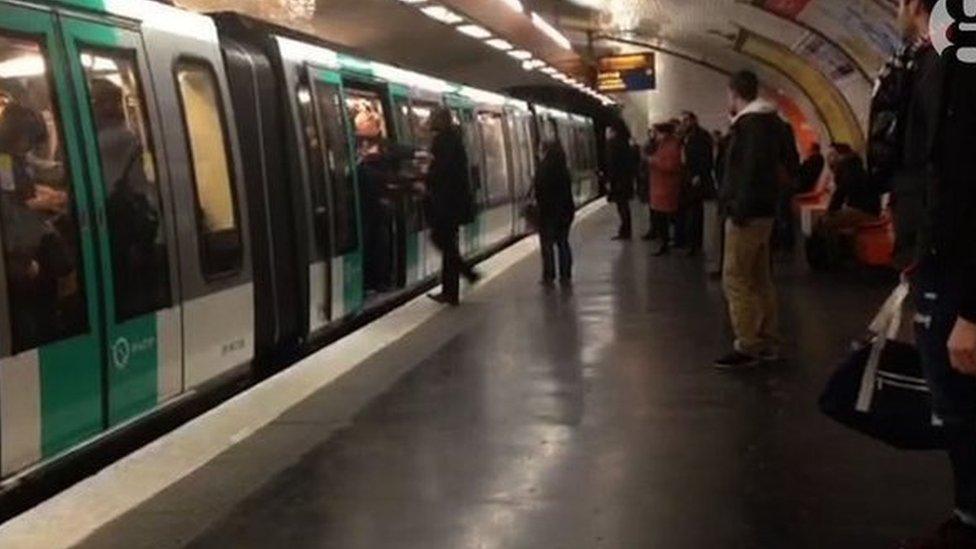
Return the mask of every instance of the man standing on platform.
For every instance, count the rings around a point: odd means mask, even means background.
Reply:
[[[715,362],[716,368],[732,370],[756,366],[761,362],[778,359],[777,300],[772,278],[771,259],[771,240],[781,188],[780,176],[797,152],[791,128],[780,118],[774,105],[758,97],[759,83],[755,73],[743,71],[732,76],[729,89],[730,106],[733,117],[723,173],[724,179],[719,194],[723,212],[727,216],[723,277],[723,283],[735,338],[733,351]]]
[[[451,111],[445,107],[439,107],[432,113],[430,123],[434,136],[431,147],[432,160],[427,177],[427,212],[431,228],[431,239],[442,255],[442,293],[429,296],[436,301],[454,306],[459,305],[460,289],[460,277],[462,273],[471,284],[477,282],[481,277],[461,256],[458,242],[460,225],[472,222],[475,216],[475,206],[470,182],[468,158],[460,131],[453,121]]]
[[[609,184],[608,201],[616,205],[620,219],[620,226],[617,234],[612,238],[616,240],[630,240],[632,236],[632,224],[631,201],[634,195],[635,179],[637,167],[631,146],[629,130],[622,121],[607,127],[607,154],[606,158],[607,170],[605,177]]]
[[[713,198],[715,190],[713,178],[714,160],[713,156],[714,144],[709,132],[700,127],[696,113],[685,111],[682,116],[683,151],[687,173],[683,191],[681,209],[677,220],[681,228],[678,246],[686,248],[688,255],[695,255],[701,250],[703,235],[704,201]]]
[[[916,339],[933,399],[934,411],[942,421],[954,479],[955,509],[950,519],[930,537],[905,543],[902,547],[913,549],[947,549],[976,547],[976,157],[971,146],[976,138],[976,66],[963,56],[964,47],[947,47],[939,56],[929,29],[939,29],[941,43],[952,21],[931,21],[937,0],[901,0],[898,20],[907,39],[921,46],[916,54],[917,70],[927,78],[912,89],[911,112],[904,139],[906,159],[924,158],[926,212],[918,232],[918,262],[908,270],[917,307]],[[971,38],[972,32],[961,25],[974,23],[961,2],[948,2],[948,13],[959,20],[957,39]]]

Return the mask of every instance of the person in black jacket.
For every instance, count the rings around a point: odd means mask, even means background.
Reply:
[[[431,239],[442,255],[442,293],[429,295],[436,301],[451,305],[458,305],[460,295],[460,278],[462,274],[471,283],[477,282],[481,277],[462,257],[459,250],[458,235],[460,225],[472,222],[475,215],[475,206],[470,186],[468,158],[459,128],[454,124],[450,109],[439,107],[431,114],[430,125],[434,135],[431,147],[432,160],[427,177],[427,211],[431,228]]]
[[[913,87],[910,109],[913,113],[905,130],[905,162],[923,169],[926,175],[925,202],[927,208],[919,229],[917,261],[907,274],[912,282],[917,311],[916,340],[932,395],[934,411],[942,421],[954,478],[955,508],[950,519],[931,537],[905,543],[903,547],[914,549],[976,547],[976,178],[976,157],[972,148],[976,133],[976,66],[961,62],[956,56],[956,48],[950,47],[939,57],[930,44],[924,44],[922,56],[927,83]],[[902,0],[899,19],[909,41],[928,42],[929,20],[936,0]]]
[[[686,248],[688,255],[695,255],[701,249],[703,234],[703,201],[714,197],[715,191],[713,176],[714,164],[713,152],[714,144],[711,135],[699,125],[697,115],[690,111],[685,111],[682,116],[683,151],[686,169],[686,178],[682,192],[682,202],[676,223],[680,230],[676,231],[676,247]]]
[[[630,143],[630,136],[626,125],[621,122],[607,127],[607,171],[605,175],[609,185],[608,200],[617,206],[621,222],[618,232],[613,240],[628,240],[632,238],[632,217],[630,203],[634,195],[635,174],[637,169]]]
[[[568,169],[566,155],[558,140],[548,140],[542,144],[541,160],[534,178],[534,192],[539,210],[539,233],[543,266],[542,282],[549,286],[556,280],[556,267],[554,253],[554,248],[558,251],[559,261],[559,278],[561,283],[568,284],[572,277],[572,251],[568,240],[569,232],[575,213],[575,209],[572,191],[572,178]]]
[[[830,167],[834,175],[835,189],[830,202],[827,215],[820,222],[820,229],[832,233],[856,230],[860,225],[877,220],[881,212],[881,196],[873,187],[860,157],[848,144],[834,142],[828,155]]]
[[[755,73],[743,70],[731,77],[729,98],[734,115],[723,173],[724,179],[719,194],[722,209],[727,218],[723,274],[723,285],[728,303],[735,338],[734,351],[717,360],[715,366],[721,369],[738,369],[757,365],[762,360],[776,360],[778,353],[777,321],[778,309],[771,269],[771,238],[783,183],[782,179],[797,155],[795,141],[788,124],[779,117],[775,106],[758,97],[759,83]]]

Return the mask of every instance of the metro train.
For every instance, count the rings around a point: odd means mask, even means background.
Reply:
[[[570,161],[576,199],[581,204],[598,196],[596,136],[591,118],[506,97],[339,52],[314,39],[234,14],[202,15],[148,0],[66,0],[40,3],[0,0],[0,341],[0,474],[7,485],[111,434],[124,431],[195,393],[282,356],[297,357],[324,343],[339,327],[365,315],[389,297],[432,285],[440,260],[428,242],[422,199],[409,170],[368,198],[362,161],[376,146],[395,151],[423,151],[431,139],[425,122],[434,106],[448,105],[464,132],[479,212],[475,221],[462,229],[462,250],[472,258],[500,248],[529,232],[519,213],[529,193],[537,143],[558,135]]]

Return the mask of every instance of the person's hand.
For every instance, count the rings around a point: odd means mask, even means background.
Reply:
[[[959,372],[971,376],[976,376],[976,324],[961,317],[957,321],[948,341],[948,350],[952,367]]]
[[[28,274],[29,278],[33,279],[38,277],[40,273],[40,267],[39,263],[35,260],[31,260],[28,269]]]

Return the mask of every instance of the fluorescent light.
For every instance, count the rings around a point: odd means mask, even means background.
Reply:
[[[503,51],[507,51],[513,49],[513,45],[507,41],[499,38],[488,40],[485,43],[494,48]]]
[[[532,53],[525,50],[515,50],[513,51],[509,51],[507,54],[516,59],[523,60],[527,60],[532,58]]]
[[[569,39],[547,21],[536,13],[532,12],[532,21],[535,26],[549,37],[561,47],[568,50],[572,50],[572,45]]]
[[[43,58],[37,54],[28,54],[5,61],[0,62],[0,77],[5,78],[16,78],[40,76],[44,74],[46,70],[46,65]]]
[[[522,63],[522,68],[527,71],[531,71],[545,66],[544,62],[538,59],[533,59],[531,60],[527,60]]]
[[[467,24],[454,27],[458,32],[477,39],[486,39],[492,36],[491,32],[480,26],[472,24]]]
[[[466,96],[476,102],[497,105],[505,105],[507,98],[498,94],[486,91],[468,87],[462,87],[461,94]]]
[[[370,67],[374,75],[379,78],[411,87],[419,88],[436,93],[445,93],[453,91],[453,87],[445,81],[382,63],[372,62]]]
[[[524,12],[524,7],[520,0],[500,0],[505,4],[512,9],[520,13]]]
[[[428,1],[426,0],[398,0],[403,3],[410,5],[422,3]]]
[[[447,8],[439,5],[432,5],[421,8],[421,12],[422,12],[429,17],[443,23],[450,25],[458,24],[464,21],[464,18]]]
[[[545,66],[540,69],[541,73],[542,72],[549,75],[555,75],[558,71],[554,68],[550,66]]]

